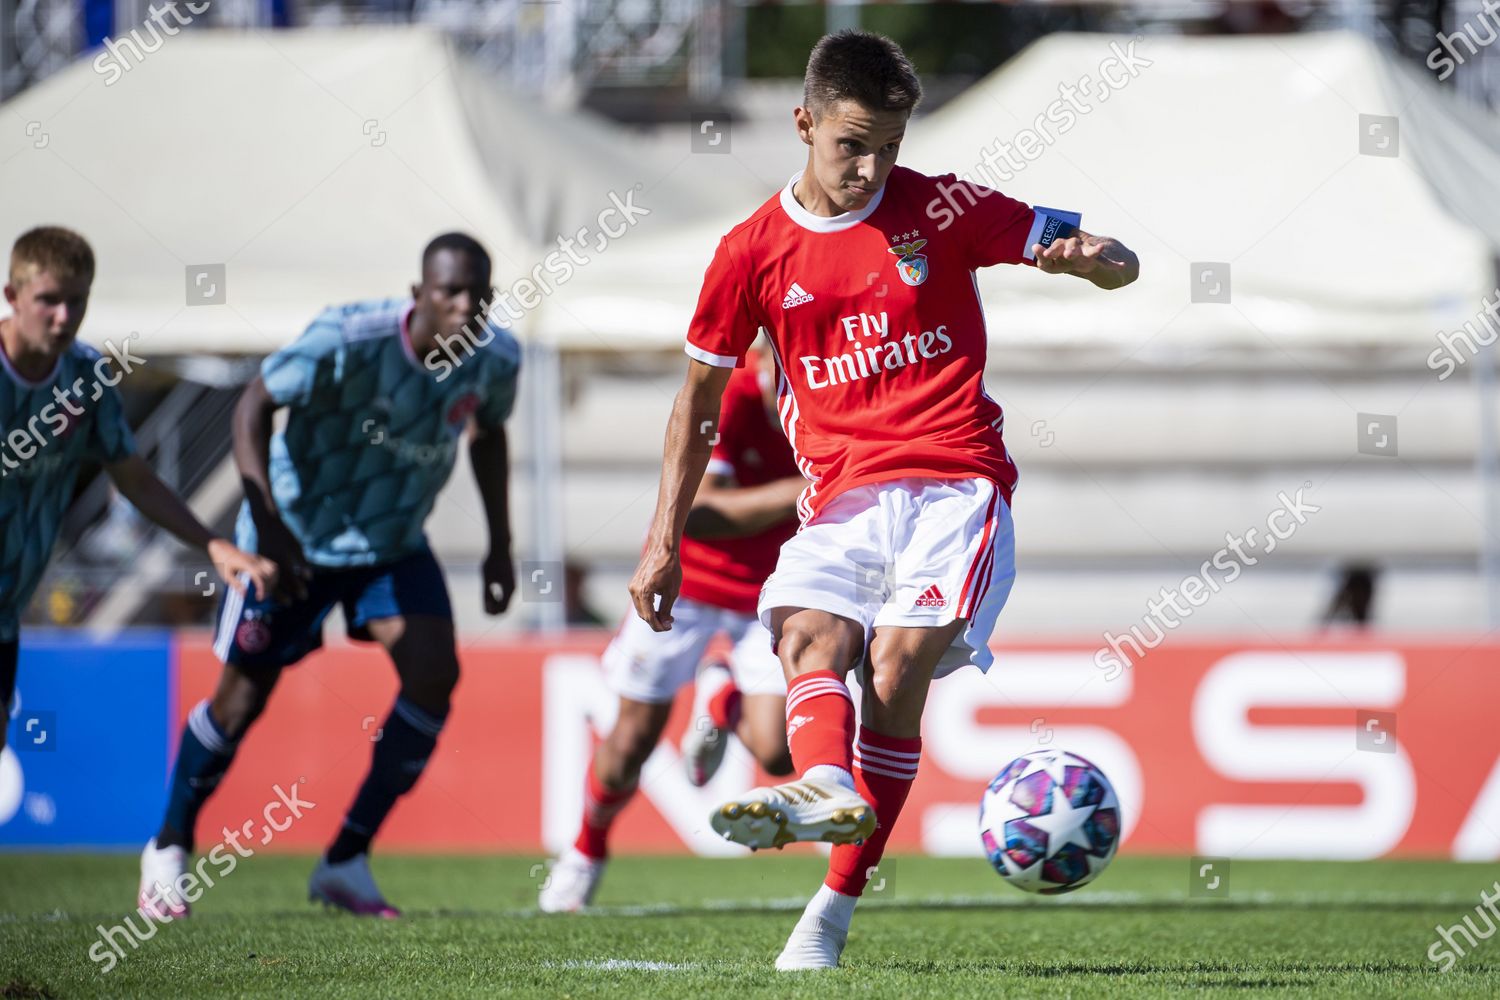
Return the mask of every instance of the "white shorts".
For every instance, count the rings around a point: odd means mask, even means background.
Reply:
[[[769,628],[771,610],[781,607],[818,609],[856,621],[865,629],[866,646],[878,626],[943,626],[963,617],[969,624],[941,658],[935,676],[942,676],[970,662],[986,671],[994,659],[987,644],[1015,578],[1014,536],[1010,508],[991,481],[980,478],[943,479],[907,478],[857,487],[838,495],[782,547],[775,572],[768,578],[759,600],[759,619]]]
[[[786,695],[783,668],[771,648],[771,636],[752,614],[731,611],[680,597],[672,606],[673,625],[669,631],[657,633],[633,612],[629,614],[603,654],[602,661],[610,687],[620,696],[644,703],[670,702],[681,687],[693,681],[710,642],[722,631],[733,642],[729,664],[737,686],[744,695]]]

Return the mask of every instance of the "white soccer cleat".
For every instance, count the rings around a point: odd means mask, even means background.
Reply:
[[[538,905],[541,911],[547,913],[576,913],[591,903],[605,869],[606,860],[590,858],[574,848],[569,848],[554,863],[539,892]]]
[[[734,681],[731,672],[722,662],[715,660],[704,665],[697,674],[692,712],[689,725],[683,735],[680,746],[689,782],[696,787],[702,787],[710,781],[721,765],[729,742],[729,732],[715,725],[709,711],[709,701]]]
[[[847,931],[820,917],[804,916],[798,923],[791,934],[783,950],[776,960],[775,967],[778,971],[800,971],[837,968],[847,937]]]
[[[138,894],[138,907],[142,915],[150,916],[159,921],[169,921],[190,916],[190,904],[176,889],[176,881],[187,871],[189,858],[187,850],[180,846],[156,847],[156,840],[152,837],[141,854],[141,875]]]
[[[710,816],[711,827],[723,838],[753,849],[774,847],[779,848],[789,843],[819,841],[837,844],[858,843],[872,835],[877,827],[875,809],[853,790],[835,783],[804,778],[780,785],[757,788],[718,807]]]
[[[325,857],[320,859],[310,878],[308,889],[310,901],[321,901],[327,905],[358,915],[394,919],[400,917],[400,911],[385,900],[376,885],[369,868],[368,854],[360,854],[346,861],[332,864]]]

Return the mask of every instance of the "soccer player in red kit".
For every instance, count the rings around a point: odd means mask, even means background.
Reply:
[[[574,845],[559,856],[539,894],[538,905],[544,912],[574,912],[590,904],[606,866],[608,834],[615,819],[636,792],[642,767],[657,745],[678,690],[696,675],[693,713],[681,746],[689,782],[701,788],[719,768],[731,733],[736,734],[769,774],[780,776],[791,772],[785,733],[785,679],[767,631],[756,615],[760,588],[776,564],[779,547],[797,530],[796,499],[806,485],[778,422],[773,366],[754,351],[728,381],[720,408],[702,422],[713,451],[687,523],[682,550],[683,577],[676,629],[658,633],[631,613],[602,656],[608,683],[620,700],[616,724],[591,761],[585,781],[583,818]],[[722,633],[733,643],[727,661],[703,658],[711,641]]]
[[[709,450],[694,421],[714,404],[760,326],[767,330],[777,357],[782,425],[810,484],[797,503],[803,526],[783,547],[757,607],[771,633],[788,680],[787,733],[797,781],[752,791],[715,809],[710,822],[724,837],[753,848],[817,839],[834,843],[827,876],[775,962],[781,971],[836,967],[867,872],[877,863],[919,766],[921,714],[931,680],[966,664],[989,668],[988,640],[1015,575],[1010,499],[1018,475],[1002,440],[1003,412],[982,385],[988,339],[974,271],[997,263],[1024,264],[1114,290],[1137,278],[1138,258],[1117,240],[1084,232],[1078,215],[1032,206],[951,175],[932,177],[895,165],[907,122],[922,93],[915,71],[898,46],[879,35],[849,30],[822,38],[811,54],[795,128],[809,152],[805,169],[719,242],[687,334],[688,374],[669,421],[658,504],[648,544],[629,588],[638,613],[653,629],[670,630],[681,582],[680,538]],[[854,705],[843,678],[855,667],[862,669],[862,724],[856,734]]]

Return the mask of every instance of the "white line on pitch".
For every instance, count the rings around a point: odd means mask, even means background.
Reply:
[[[600,971],[688,971],[700,968],[698,963],[673,963],[657,961],[617,959],[603,960],[570,960],[559,962],[541,962],[544,967],[568,969],[582,969]]]

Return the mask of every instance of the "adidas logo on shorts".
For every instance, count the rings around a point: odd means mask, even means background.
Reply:
[[[948,600],[935,585],[931,585],[915,600],[915,608],[941,608],[946,607]]]

